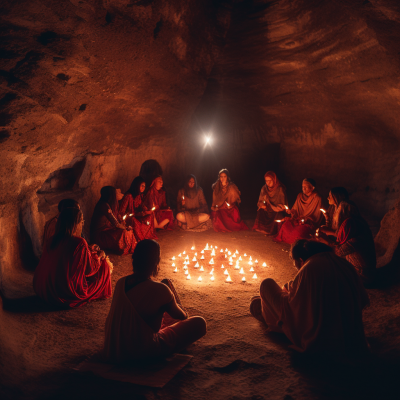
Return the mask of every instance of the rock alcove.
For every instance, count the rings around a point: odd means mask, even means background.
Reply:
[[[42,251],[41,240],[45,221],[54,214],[58,201],[65,197],[74,197],[81,203],[88,226],[101,186],[111,185],[127,190],[133,178],[140,173],[150,178],[154,171],[162,172],[170,204],[174,208],[176,194],[186,173],[195,173],[209,201],[218,170],[227,166],[242,192],[242,214],[248,221],[255,217],[255,206],[265,171],[274,170],[287,187],[291,204],[300,189],[301,180],[306,176],[315,178],[320,193],[325,199],[331,186],[346,186],[375,231],[379,266],[395,265],[398,257],[400,168],[398,160],[400,132],[400,7],[397,0],[275,0],[110,0],[96,1],[4,0],[1,5],[0,56],[0,289],[4,301],[20,299],[31,295],[32,274]],[[393,342],[399,337],[397,308],[389,308],[384,312],[376,305],[369,314],[370,321],[377,312],[383,322],[369,332],[385,350],[399,353]],[[316,396],[314,383],[295,396],[290,382],[283,380],[282,386],[274,386],[274,397],[303,398]],[[22,354],[17,344],[0,329],[1,353],[10,360]],[[49,370],[31,367],[39,354],[31,351],[22,364],[29,372],[22,377],[25,383]],[[395,303],[397,285],[392,292],[372,291],[370,296],[377,301]],[[21,322],[4,312],[0,319],[17,331]],[[233,366],[245,373],[258,368],[248,360]],[[20,394],[44,392],[30,382]],[[207,357],[228,345],[211,343]],[[212,146],[204,146],[204,136],[212,133]],[[99,315],[94,326],[101,330],[104,317]],[[386,334],[392,335],[386,346],[379,341]],[[283,280],[291,277],[289,269],[278,276]],[[203,385],[198,398],[209,395]],[[174,246],[172,239],[165,238],[164,246]],[[87,315],[73,315],[80,324]],[[30,315],[33,325],[40,327],[40,321]],[[280,368],[293,372],[285,360]],[[174,397],[175,391],[168,388],[166,398]],[[129,273],[128,260],[120,270]],[[9,362],[19,372],[18,361]],[[232,354],[240,354],[240,342]],[[184,376],[179,382],[187,389]],[[244,341],[246,349],[255,345]],[[277,352],[287,358],[287,354],[281,349]],[[282,258],[281,265],[291,268]],[[253,239],[262,248],[264,242]],[[16,383],[12,379],[9,394]],[[338,392],[347,392],[342,385]]]

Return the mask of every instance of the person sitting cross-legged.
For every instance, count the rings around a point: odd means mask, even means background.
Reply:
[[[146,239],[138,243],[132,256],[133,266],[133,274],[122,278],[117,282],[109,314],[106,321],[103,357],[105,361],[117,363],[132,360],[169,356],[193,343],[206,334],[206,322],[202,317],[196,316],[190,317],[181,305],[179,297],[170,280],[164,279],[161,283],[153,280],[158,274],[160,258],[160,246],[155,240]]]
[[[269,330],[284,333],[292,343],[292,348],[300,352],[318,353],[340,358],[359,356],[367,350],[368,345],[365,337],[361,311],[369,304],[369,298],[355,269],[348,261],[336,255],[331,248],[325,244],[310,240],[300,239],[292,246],[291,255],[298,272],[293,280],[281,287],[271,278],[264,279],[260,287],[260,296],[253,297],[250,307],[250,311],[253,316],[268,325]]]

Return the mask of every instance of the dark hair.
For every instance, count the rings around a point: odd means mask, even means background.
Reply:
[[[158,272],[158,265],[160,261],[160,247],[159,243],[154,240],[148,239],[144,239],[138,243],[132,255],[132,260],[133,270],[135,274],[139,275],[144,278],[148,278],[152,276],[157,276]]]
[[[80,205],[79,204],[76,200],[68,198],[69,199],[64,199],[59,202],[58,205],[58,211],[60,212],[68,208],[75,208],[80,209]]]
[[[126,194],[130,194],[134,197],[132,198],[138,197],[136,196],[140,194],[140,187],[142,183],[145,183],[145,181],[141,176],[137,176],[132,182],[130,186],[130,187],[126,193]]]
[[[213,191],[214,189],[218,184],[217,192],[220,188],[220,176],[223,172],[224,173],[227,175],[227,180],[229,184],[231,181],[230,174],[228,170],[229,169],[224,168],[219,171],[217,180],[212,186]]]
[[[330,190],[331,194],[335,201],[337,206],[343,201],[348,201],[349,199],[349,194],[347,190],[343,187],[335,187]]]
[[[295,261],[301,259],[305,262],[307,260],[312,256],[319,253],[328,252],[332,252],[333,250],[331,247],[323,243],[312,240],[303,239],[299,239],[291,246],[290,257]]]
[[[101,189],[101,199],[99,199],[103,201],[109,205],[114,215],[117,216],[118,212],[118,203],[117,199],[116,190],[114,187],[110,186],[106,186],[102,188]]]
[[[316,181],[312,178],[306,178],[303,180],[309,183],[315,188],[316,186]]]
[[[197,181],[196,177],[192,174],[190,174],[186,176],[184,186],[184,190],[186,197],[191,192],[195,192],[197,193],[198,188]],[[193,188],[190,188],[189,185],[189,181],[193,178],[195,183]]]
[[[63,239],[72,237],[76,227],[83,219],[83,214],[81,210],[76,208],[65,208],[60,214],[57,220],[55,230],[55,234],[51,241],[50,248],[54,250]]]

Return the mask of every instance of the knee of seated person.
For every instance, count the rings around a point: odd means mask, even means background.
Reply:
[[[207,325],[206,321],[203,317],[197,316],[193,316],[195,317],[191,317],[192,323],[196,331],[199,335],[203,336],[206,334],[207,330]]]
[[[261,282],[260,287],[260,294],[271,291],[277,284],[275,280],[271,278],[267,278]]]
[[[184,222],[185,218],[184,219],[184,215],[183,213],[179,213],[176,215],[176,219],[178,219],[178,221],[183,222]]]

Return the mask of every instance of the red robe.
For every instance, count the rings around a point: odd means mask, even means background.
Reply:
[[[42,256],[34,274],[33,283],[34,290],[38,296],[47,301],[54,304],[72,308],[79,307],[93,300],[111,297],[112,291],[109,266],[105,260],[100,261],[96,253],[91,252],[85,239],[74,236],[63,241],[54,249],[50,249],[49,245],[45,246]]]
[[[142,202],[141,196],[139,195],[134,199],[130,193],[126,193],[120,203],[119,208],[119,215],[121,219],[126,215],[125,221],[127,225],[131,226],[138,241],[145,239],[158,239],[154,231],[154,218],[152,218],[151,214],[149,215],[144,214],[142,210],[139,211],[139,207]],[[135,201],[136,203],[139,201],[141,202],[135,208]]]
[[[153,184],[149,190],[144,200],[143,206],[143,210],[150,210],[155,207],[154,215],[158,223],[159,223],[168,218],[169,222],[165,228],[171,230],[174,222],[174,218],[172,210],[168,209],[168,206],[166,202],[166,195],[164,189],[157,190]]]

